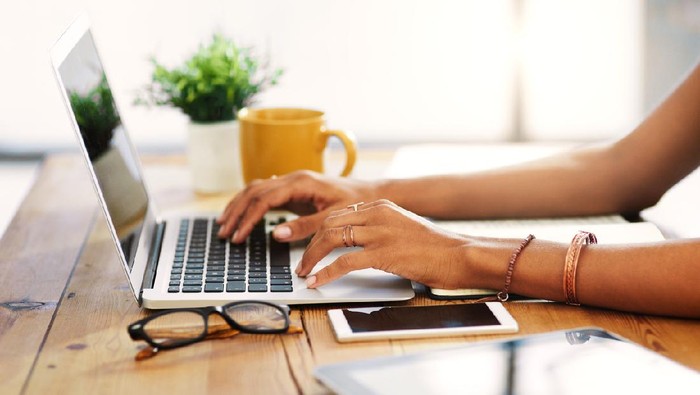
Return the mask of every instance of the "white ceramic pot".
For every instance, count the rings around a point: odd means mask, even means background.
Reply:
[[[238,120],[212,123],[198,123],[190,122],[188,126],[188,157],[192,178],[193,187],[197,192],[206,193],[212,193],[229,192],[242,188],[243,182],[240,163],[239,132]]]

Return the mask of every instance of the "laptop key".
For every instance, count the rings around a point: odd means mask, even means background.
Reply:
[[[289,244],[279,242],[272,237],[270,237],[270,266],[290,266],[290,259]]]
[[[267,279],[265,278],[249,278],[248,281],[249,284],[265,284],[267,283]]]
[[[224,288],[224,284],[222,283],[206,283],[204,289],[205,292],[223,292]]]
[[[250,284],[248,287],[248,291],[251,292],[267,292],[267,285],[265,284]]]
[[[271,285],[292,285],[292,280],[282,279],[273,279],[269,281]]]
[[[168,292],[171,293],[176,293],[180,292],[180,290],[179,286],[171,286],[168,288]]]
[[[201,292],[202,289],[201,286],[183,286],[182,288],[182,292],[191,293],[197,293]]]
[[[293,290],[292,286],[290,285],[271,285],[270,287],[270,291],[273,292],[292,292]]]
[[[246,289],[246,285],[244,281],[231,281],[226,284],[226,292],[244,292]]]

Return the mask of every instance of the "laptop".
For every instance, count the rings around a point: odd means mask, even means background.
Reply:
[[[303,278],[298,278],[293,272],[303,253],[303,245],[276,242],[271,236],[271,230],[277,224],[289,219],[289,213],[268,213],[245,243],[234,244],[216,237],[218,229],[214,219],[218,213],[159,213],[145,185],[140,163],[116,106],[90,30],[89,18],[81,15],[66,31],[51,49],[51,58],[55,74],[83,155],[117,252],[133,293],[140,305],[153,309],[218,305],[238,300],[260,300],[289,304],[304,304],[394,301],[406,300],[415,296],[410,281],[373,269],[357,271],[318,289],[307,289]],[[322,268],[350,249],[337,249],[317,266]]]

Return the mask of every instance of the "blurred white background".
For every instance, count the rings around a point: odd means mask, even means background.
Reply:
[[[687,34],[697,34],[698,5],[691,1],[593,0],[506,0],[484,1],[446,0],[307,0],[293,1],[271,0],[163,0],[147,1],[65,0],[58,2],[27,0],[4,2],[0,14],[0,87],[0,151],[38,151],[71,148],[75,142],[48,61],[48,50],[66,26],[84,9],[92,19],[94,33],[126,125],[140,149],[183,149],[186,118],[173,109],[136,107],[132,104],[138,90],[148,81],[152,70],[148,59],[151,55],[170,65],[178,64],[216,31],[232,36],[240,44],[253,46],[275,66],[286,69],[280,84],[260,97],[259,106],[304,106],[327,110],[329,126],[354,130],[362,144],[384,143],[397,144],[414,141],[595,140],[618,136],[630,130],[661,95],[666,93],[694,61]],[[652,10],[657,31],[670,23],[690,31],[684,36],[676,34],[680,51],[661,80],[647,81],[646,69]],[[653,35],[663,47],[663,34]],[[651,94],[645,90],[647,84],[657,90]]]
[[[254,46],[260,55],[268,56],[273,66],[286,70],[279,85],[259,97],[258,106],[303,106],[326,110],[330,127],[354,130],[362,147],[393,146],[413,142],[588,141],[619,137],[635,126],[674,86],[697,60],[700,53],[700,2],[692,0],[358,0],[198,0],[109,1],[105,0],[2,0],[0,12],[0,176],[7,192],[1,194],[0,231],[29,184],[43,152],[75,149],[76,144],[50,66],[48,51],[64,29],[83,11],[92,18],[94,35],[125,123],[139,150],[184,150],[186,118],[174,109],[137,107],[132,104],[138,92],[149,80],[152,69],[148,60],[151,55],[171,66],[177,65],[216,31],[231,36],[241,45]]]

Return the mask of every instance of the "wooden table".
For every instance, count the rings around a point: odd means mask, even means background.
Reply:
[[[328,389],[314,379],[312,370],[321,364],[403,353],[497,338],[498,336],[470,336],[421,340],[384,341],[342,344],[335,341],[326,316],[327,306],[292,308],[292,320],[306,331],[302,335],[241,335],[225,340],[207,341],[165,353],[138,363],[133,359],[141,345],[130,340],[125,326],[147,313],[138,307],[128,287],[91,187],[85,167],[78,155],[53,155],[47,158],[35,183],[0,243],[0,367],[0,393],[58,394],[77,393],[258,393],[262,394],[327,393]],[[623,336],[700,371],[700,321],[629,314],[597,309],[572,307],[557,303],[510,303],[506,306],[521,326],[520,335],[587,326],[599,326]],[[220,208],[229,196],[198,196],[192,193],[182,175],[186,168],[181,157],[155,157],[144,160],[148,182],[157,201],[165,208]],[[385,162],[387,157],[365,153],[359,157],[363,173],[377,175],[371,164]],[[420,294],[407,305],[441,304]]]

